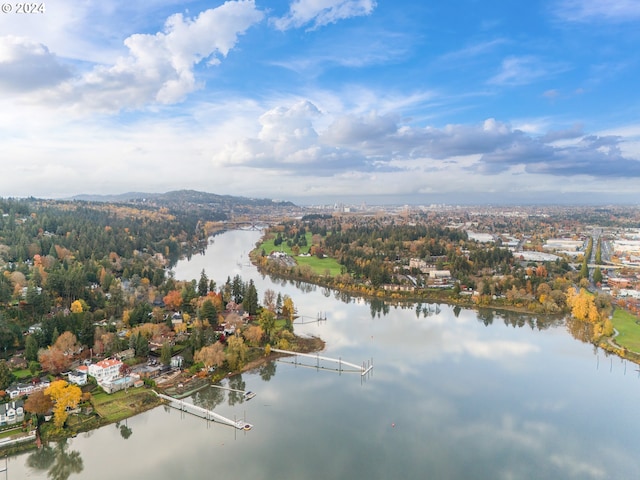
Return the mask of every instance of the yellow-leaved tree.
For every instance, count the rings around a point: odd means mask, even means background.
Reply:
[[[571,309],[572,316],[580,320],[587,321],[593,323],[600,321],[600,314],[595,303],[594,296],[582,287],[579,291],[575,287],[571,287],[567,290],[566,297],[566,303]]]
[[[83,307],[82,303],[78,300],[75,300],[71,305],[71,312],[74,313],[82,313],[83,311]]]
[[[68,417],[68,409],[76,408],[80,401],[82,396],[82,391],[78,386],[70,384],[64,380],[58,380],[51,383],[51,385],[43,392],[52,399],[53,403],[54,425],[59,428],[63,426]]]
[[[220,366],[224,363],[225,357],[224,348],[222,344],[218,342],[211,345],[206,346],[199,350],[194,354],[194,360],[197,362],[202,362],[204,366],[208,369],[212,367],[216,367]]]

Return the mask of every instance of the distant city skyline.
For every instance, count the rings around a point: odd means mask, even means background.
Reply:
[[[156,192],[191,189],[220,194],[288,200],[301,205],[336,202],[382,204],[637,204],[640,178],[640,100],[636,82],[640,75],[640,3],[633,0],[551,0],[528,2],[426,2],[369,0],[213,1],[155,0],[146,2],[58,0],[31,14],[0,13],[0,197],[66,198],[80,194],[115,194],[133,191]]]

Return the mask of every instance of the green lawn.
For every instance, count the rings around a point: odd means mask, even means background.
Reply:
[[[32,376],[38,376],[40,374],[40,370],[36,371],[34,375],[32,375],[31,371],[28,369],[22,369],[20,370],[16,370],[12,371],[13,374],[17,380],[22,380],[28,378],[32,378]]]
[[[126,391],[120,391],[110,395],[105,393],[100,393],[93,396],[91,402],[96,412],[104,419],[110,422],[115,422],[132,416],[142,411],[146,410],[150,406],[162,403],[159,399],[150,389],[130,388]]]
[[[300,266],[309,266],[317,275],[324,275],[328,272],[329,276],[335,276],[341,273],[342,266],[333,258],[326,257],[321,259],[315,256],[306,257],[300,256],[294,256],[290,248],[285,241],[280,245],[276,247],[273,238],[264,242],[258,247],[258,251],[264,250],[267,256],[274,251],[281,251],[293,257]],[[306,253],[311,245],[312,237],[311,233],[307,231],[306,236],[308,245],[300,249],[301,253]]]
[[[15,428],[11,428],[0,432],[0,439],[2,439],[10,437],[17,434],[22,433],[22,431],[21,427],[17,427]]]
[[[640,319],[632,314],[620,309],[615,309],[612,321],[615,329],[620,333],[615,339],[615,342],[633,352],[640,353],[640,324],[636,323],[640,321]]]

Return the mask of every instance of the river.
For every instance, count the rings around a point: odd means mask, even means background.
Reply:
[[[256,397],[247,401],[230,392],[209,387],[191,400],[230,418],[244,419],[255,426],[246,432],[163,407],[79,436],[43,451],[8,458],[7,479],[122,479],[155,480],[229,478],[272,479],[620,479],[637,478],[640,467],[640,420],[635,416],[640,380],[637,366],[600,352],[570,336],[563,322],[489,311],[483,313],[441,305],[381,308],[360,300],[345,300],[329,290],[263,278],[249,262],[247,254],[259,238],[259,232],[233,231],[215,237],[205,253],[180,262],[174,269],[176,279],[198,279],[203,268],[218,285],[237,274],[254,281],[261,299],[266,288],[291,296],[299,312],[309,322],[295,327],[298,334],[320,336],[327,342],[324,354],[354,363],[373,362],[374,367],[369,375],[315,369],[315,359],[306,359],[311,368],[279,361],[234,379],[233,387],[256,392]],[[320,314],[328,319],[322,322],[312,321]]]

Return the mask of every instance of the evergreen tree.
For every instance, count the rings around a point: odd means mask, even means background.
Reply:
[[[603,279],[601,270],[598,266],[597,268],[595,268],[593,275],[593,282],[596,284],[601,284]]]
[[[231,287],[232,300],[238,305],[242,304],[244,296],[244,285],[240,276],[236,275],[233,279]]]
[[[172,350],[171,346],[169,342],[164,342],[161,349],[161,355],[160,359],[162,364],[167,366],[170,365],[171,361],[172,354]]]
[[[25,340],[25,359],[28,361],[37,361],[39,345],[37,340],[34,335],[28,335]]]
[[[209,290],[209,285],[208,278],[206,274],[204,269],[202,269],[200,279],[198,283],[198,287],[197,291],[199,296],[206,296]]]
[[[200,319],[208,321],[210,325],[215,326],[217,325],[217,316],[218,314],[215,306],[211,300],[207,298],[203,303],[200,309]]]
[[[254,315],[257,313],[259,305],[258,294],[255,286],[253,280],[250,280],[248,286],[246,287],[244,299],[242,304],[245,311],[250,315]]]
[[[12,383],[13,379],[13,375],[9,366],[5,360],[0,360],[0,390],[4,390]]]

